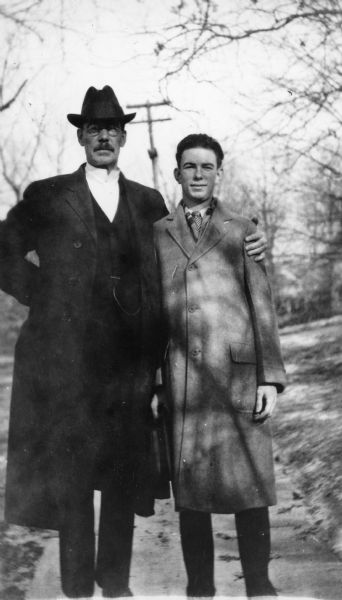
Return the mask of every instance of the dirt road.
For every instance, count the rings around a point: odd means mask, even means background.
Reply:
[[[302,500],[294,488],[288,474],[278,461],[277,466],[278,495],[279,505],[271,509],[272,527],[272,558],[270,571],[272,580],[281,598],[311,598],[329,600],[342,600],[342,563],[324,546],[320,542],[307,519],[307,514]],[[147,597],[168,596],[184,597],[186,579],[180,551],[177,517],[174,512],[171,501],[159,501],[156,515],[148,519],[138,518],[136,524],[131,581],[130,585],[134,595]],[[217,515],[213,518],[215,537],[215,569],[217,594],[226,598],[244,598],[244,587],[238,554],[234,522],[231,516]],[[53,536],[46,543],[44,553],[38,563],[34,579],[26,596],[27,600],[40,600],[62,598],[58,572],[58,538]],[[96,591],[101,598],[100,590]]]
[[[279,401],[274,423],[276,445],[278,506],[272,509],[273,557],[271,564],[271,577],[281,598],[310,598],[326,600],[342,600],[342,564],[331,551],[342,525],[342,431],[340,385],[342,370],[342,317],[333,319],[283,331],[282,340],[290,381],[289,388]],[[54,534],[3,525],[0,549],[2,561],[2,576],[0,586],[0,597],[6,600],[62,599],[58,569],[58,539]],[[136,596],[184,596],[186,581],[179,543],[177,518],[170,501],[159,501],[155,517],[136,520],[135,541],[131,580],[131,588]],[[216,559],[215,563],[217,595],[238,599],[245,597],[237,548],[233,518],[229,516],[214,516]],[[6,440],[12,365],[11,357],[1,357],[0,365],[0,510],[3,495]]]

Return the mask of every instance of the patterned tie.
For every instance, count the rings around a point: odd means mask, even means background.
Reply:
[[[202,223],[202,216],[200,212],[198,211],[193,211],[191,214],[194,220],[194,223],[197,234],[197,239],[198,237],[201,229]]]

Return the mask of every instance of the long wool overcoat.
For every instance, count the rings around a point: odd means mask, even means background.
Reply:
[[[6,520],[22,525],[58,529],[61,513],[91,475],[92,447],[89,441],[93,439],[96,427],[87,411],[84,399],[87,392],[84,383],[87,379],[83,357],[84,337],[90,305],[96,266],[97,237],[91,197],[82,167],[74,173],[36,182],[29,186],[22,201],[11,210],[0,231],[0,284],[2,289],[30,308],[28,318],[22,327],[16,347],[9,436],[6,496]],[[125,374],[124,386],[132,404],[132,444],[135,450],[136,482],[148,459],[144,453],[148,451],[148,427],[146,419],[156,367],[159,306],[153,240],[153,223],[167,213],[163,200],[158,192],[126,179],[120,175],[120,186],[130,213],[133,239],[136,246],[141,293],[141,321],[140,358]],[[29,251],[35,251],[39,259],[39,268],[26,259]],[[138,483],[136,487],[137,503],[145,501]],[[152,514],[152,507],[144,506],[140,511]]]
[[[272,505],[276,502],[274,479],[270,422],[258,424],[252,420],[257,386],[263,384],[276,384],[280,392],[286,384],[271,293],[264,266],[248,257],[244,250],[244,238],[253,231],[253,223],[233,214],[219,202],[205,231],[197,243],[193,240],[181,206],[176,211],[155,224],[155,243],[163,294],[163,306],[169,338],[165,369],[170,411],[173,467],[173,485],[176,507],[218,513],[234,513],[248,508]]]

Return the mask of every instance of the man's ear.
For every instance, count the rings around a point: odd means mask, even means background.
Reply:
[[[221,166],[217,171],[217,180],[220,180],[223,174],[223,167]]]
[[[83,146],[85,145],[83,137],[83,129],[79,128],[77,130],[77,137],[80,145]]]
[[[181,183],[180,178],[181,180],[181,176],[180,169],[177,167],[176,167],[173,172],[175,180],[179,183]]]
[[[124,147],[126,142],[127,136],[127,132],[124,130],[123,130],[121,135],[120,142],[120,147]]]

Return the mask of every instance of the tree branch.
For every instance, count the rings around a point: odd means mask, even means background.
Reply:
[[[9,100],[3,104],[0,105],[0,112],[2,112],[8,109],[13,103],[17,98],[27,83],[27,80],[24,80],[10,100]],[[2,85],[1,87],[0,95],[2,98]]]

